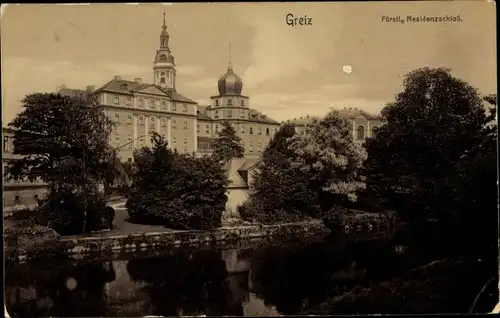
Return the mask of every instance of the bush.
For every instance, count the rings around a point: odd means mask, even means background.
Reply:
[[[126,205],[130,216],[134,221],[147,224],[161,224],[169,228],[184,229],[209,229],[221,226],[222,216],[227,201],[226,190],[228,183],[227,178],[219,163],[207,157],[203,158],[197,158],[193,155],[180,154],[169,149],[163,138],[156,134],[152,137],[153,149],[145,148],[136,155],[137,170],[134,175],[129,198]]]
[[[66,193],[50,193],[42,202],[38,210],[36,219],[39,224],[47,226],[53,229],[62,235],[74,235],[102,229],[103,219],[108,219],[105,199],[103,195],[99,194],[91,194],[85,195]],[[87,211],[86,216],[86,225],[84,230],[85,209]]]

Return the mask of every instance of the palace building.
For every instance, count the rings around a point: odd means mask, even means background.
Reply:
[[[94,95],[102,106],[103,112],[117,124],[110,138],[111,145],[119,150],[121,159],[131,161],[134,150],[150,145],[150,136],[153,131],[165,136],[171,149],[186,153],[209,154],[222,122],[226,120],[232,124],[244,144],[246,157],[256,157],[260,154],[281,124],[250,107],[250,97],[242,95],[243,83],[240,77],[234,72],[230,61],[226,73],[217,81],[218,94],[211,97],[211,105],[201,106],[179,92],[176,87],[176,66],[174,57],[169,46],[169,36],[164,15],[162,30],[159,37],[159,48],[156,53],[153,68],[153,83],[145,83],[139,78],[129,80],[116,76],[110,81],[96,90],[91,85],[85,90],[69,89],[63,85],[59,90],[60,94],[76,96]]]

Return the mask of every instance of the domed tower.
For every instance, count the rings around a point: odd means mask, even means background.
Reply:
[[[218,90],[220,96],[229,96],[233,95],[236,96],[240,96],[242,91],[243,85],[241,78],[236,74],[234,72],[230,61],[228,66],[227,71],[218,81]]]
[[[166,15],[164,11],[163,16],[163,22],[162,31],[160,35],[160,48],[157,50],[154,62],[153,70],[154,74],[154,83],[164,88],[169,89],[175,90],[176,73],[174,56],[171,53],[169,46],[169,35],[167,30],[166,21]]]
[[[231,60],[231,46],[229,43],[229,62],[226,73],[219,78],[218,83],[218,89],[219,95],[211,97],[212,102],[210,107],[215,108],[221,107],[228,108],[248,108],[248,97],[242,95],[243,83],[241,78],[234,72]],[[246,111],[241,111],[239,116],[233,116],[233,111],[228,110],[223,112],[227,114],[227,116],[221,116],[228,118],[243,118],[243,114],[246,114]],[[218,111],[215,111],[215,118],[220,118]]]

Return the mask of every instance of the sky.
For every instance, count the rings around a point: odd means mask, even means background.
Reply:
[[[234,70],[243,79],[243,94],[250,97],[250,107],[280,121],[308,115],[321,117],[332,108],[355,107],[376,114],[402,90],[402,81],[405,74],[421,67],[451,67],[453,75],[467,81],[483,94],[496,93],[496,33],[495,4],[491,1],[456,1],[317,3],[231,3],[135,4],[49,5],[30,4],[2,6],[1,37],[3,127],[21,111],[21,100],[27,94],[37,92],[55,92],[60,85],[83,89],[88,85],[101,86],[117,75],[130,80],[139,77],[150,84],[153,78],[152,64],[157,49],[165,8],[171,49],[177,65],[177,91],[203,105],[208,104],[209,97],[217,94],[217,81],[226,71],[229,60],[229,45],[231,41],[231,60]],[[408,16],[460,16],[462,22],[440,23],[418,23],[382,22],[383,16]],[[312,25],[288,26],[285,19],[289,13],[295,16],[311,18]]]

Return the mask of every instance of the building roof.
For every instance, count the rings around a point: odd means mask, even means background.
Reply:
[[[340,110],[339,111],[339,112],[347,117],[347,118],[352,119],[362,117],[373,120],[382,120],[381,116],[371,114],[361,109],[355,108],[344,108]]]
[[[148,87],[154,87],[170,97],[172,101],[196,104],[196,102],[188,98],[176,91],[171,89],[166,89],[154,84],[143,83],[134,81],[124,80],[120,78],[114,78],[114,79],[105,84],[94,92],[108,92],[131,95],[140,90],[144,89]]]
[[[226,163],[223,167],[224,171],[225,171],[226,175],[230,181],[229,188],[244,188],[249,187],[247,180],[244,179],[241,173],[243,172],[247,172],[256,166],[260,159],[254,158],[248,159],[250,158],[235,158]]]
[[[89,92],[86,90],[74,89],[63,87],[58,90],[58,93],[65,96],[74,97],[78,97],[84,99],[86,99],[88,96]]]
[[[294,118],[290,120],[288,120],[282,123],[297,125],[298,126],[303,126],[311,124],[315,119],[317,120],[321,120],[321,117],[315,116],[305,116],[307,117]]]
[[[198,106],[197,117],[198,119],[202,120],[211,121],[212,119],[207,113],[207,108],[210,106],[200,106],[202,105]]]

